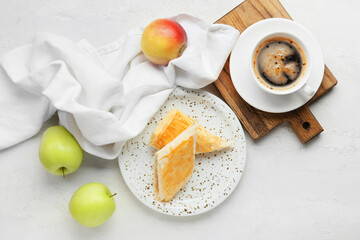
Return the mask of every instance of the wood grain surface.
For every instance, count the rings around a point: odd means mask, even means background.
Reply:
[[[215,85],[225,100],[235,113],[244,127],[253,139],[258,139],[283,122],[287,122],[303,144],[305,143],[323,131],[322,127],[308,108],[308,104],[314,101],[327,92],[337,84],[337,80],[326,66],[324,76],[320,87],[312,99],[305,105],[293,111],[285,113],[269,113],[256,109],[245,102],[236,91],[231,79],[229,69],[229,59],[228,59],[217,81],[215,81]],[[217,21],[216,22],[230,25],[242,32],[248,27],[258,21],[268,18],[283,18],[292,19],[278,0],[247,0],[242,3]]]

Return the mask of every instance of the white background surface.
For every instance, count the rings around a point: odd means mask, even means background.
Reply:
[[[247,163],[243,177],[237,189],[221,206],[203,215],[187,218],[177,218],[161,215],[142,205],[130,192],[123,181],[116,161],[105,161],[86,154],[82,167],[76,173],[64,179],[49,174],[41,167],[38,157],[38,148],[42,132],[49,126],[57,123],[56,116],[47,122],[41,132],[31,139],[14,147],[0,152],[0,239],[179,239],[334,239],[351,240],[360,239],[360,128],[358,124],[360,117],[360,82],[359,78],[360,60],[360,2],[356,0],[341,1],[337,0],[282,0],[283,4],[294,19],[311,30],[322,46],[325,62],[339,81],[338,86],[310,107],[325,131],[306,145],[302,145],[288,126],[284,125],[277,128],[261,140],[254,142],[247,134]],[[63,0],[0,0],[0,54],[30,41],[35,31],[44,30],[64,34],[75,41],[85,37],[96,45],[101,45],[114,40],[133,27],[144,26],[154,18],[170,16],[180,13],[190,13],[212,23],[240,2],[232,0],[205,0],[201,1],[181,0],[177,1],[169,0]],[[104,225],[91,229],[83,227],[74,221],[68,212],[68,203],[74,191],[82,185],[92,181],[104,182],[114,192],[118,193],[116,198],[117,208],[112,218]]]

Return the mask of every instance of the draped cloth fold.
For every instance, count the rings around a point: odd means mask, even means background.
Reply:
[[[176,86],[194,89],[199,89],[211,83],[217,79],[240,33],[230,26],[221,24],[207,24],[200,20],[188,15],[179,15],[172,18],[180,23],[187,33],[188,45],[181,57],[173,60],[166,66],[160,66],[150,63],[141,52],[140,43],[143,29],[133,29],[116,41],[104,47],[96,48],[85,39],[76,43],[64,37],[49,33],[37,33],[31,44],[14,49],[1,57],[0,84],[0,150],[11,146],[30,138],[39,131],[43,123],[57,111],[60,123],[71,132],[86,152],[105,159],[113,159],[118,156],[125,142],[139,134],[145,127],[148,122],[166,100]]]

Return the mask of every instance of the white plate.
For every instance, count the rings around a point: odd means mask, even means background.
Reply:
[[[287,112],[298,108],[310,100],[313,96],[306,96],[296,93],[285,95],[274,95],[266,92],[259,88],[252,77],[250,69],[250,61],[252,54],[252,50],[261,38],[271,32],[286,32],[296,36],[304,42],[310,52],[313,65],[311,74],[307,83],[316,93],[321,84],[324,72],[324,62],[321,49],[318,43],[311,33],[303,26],[293,21],[279,18],[273,18],[260,21],[247,28],[240,36],[232,52],[230,59],[230,72],[233,83],[237,91],[242,98],[252,106],[263,111],[275,113]]]
[[[140,135],[128,141],[125,145],[122,152],[119,157],[119,163],[122,175],[129,188],[138,199],[147,206],[161,213],[178,216],[185,216],[194,215],[206,212],[220,204],[230,195],[237,185],[242,175],[245,164],[246,156],[246,150],[244,133],[241,125],[237,118],[230,108],[221,100],[215,96],[205,91],[198,91],[186,90],[182,88],[176,88],[169,98]],[[221,137],[232,144],[232,148],[220,151],[209,153],[196,155],[194,171],[191,180],[176,195],[172,201],[165,203],[159,202],[154,199],[153,186],[154,168],[153,170],[155,149],[149,146],[151,135],[165,115],[171,108],[177,108],[187,114],[213,133]]]

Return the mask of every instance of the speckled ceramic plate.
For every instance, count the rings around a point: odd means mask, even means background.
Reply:
[[[125,145],[122,152],[119,157],[119,163],[122,175],[129,188],[138,199],[147,206],[159,212],[170,215],[179,216],[187,216],[203,213],[212,209],[221,203],[230,195],[237,185],[242,175],[246,159],[246,150],[244,133],[241,125],[237,118],[230,108],[221,100],[215,96],[205,91],[194,91],[177,88],[170,96],[166,102],[158,112],[148,124],[148,125],[140,135],[128,141]],[[153,191],[154,163],[154,155],[156,150],[149,145],[151,135],[165,115],[171,108],[177,108],[196,120],[208,130],[224,139],[232,144],[232,148],[227,149],[210,153],[196,155],[194,170],[191,180],[178,192],[172,201],[164,203],[155,200]]]

